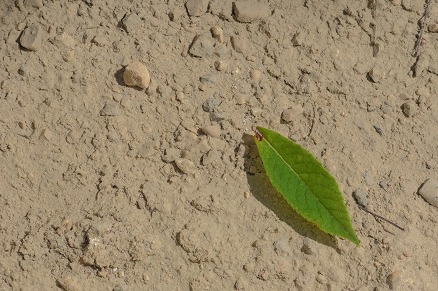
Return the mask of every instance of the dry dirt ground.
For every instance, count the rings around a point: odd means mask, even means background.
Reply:
[[[432,2],[417,58],[412,55],[424,8],[423,1],[395,0],[348,1],[271,0],[249,3],[215,0],[182,1],[48,0],[0,1],[0,290],[419,290],[438,290],[438,209],[425,201],[417,192],[424,181],[438,176],[438,36],[437,32],[438,4]],[[361,245],[326,236],[296,215],[269,184],[252,139],[254,125],[266,126],[295,140],[321,160],[338,181]],[[151,81],[147,90],[125,86],[122,77],[126,65],[139,61],[149,69]],[[398,224],[404,231],[362,210],[354,200],[353,193],[372,211]]]

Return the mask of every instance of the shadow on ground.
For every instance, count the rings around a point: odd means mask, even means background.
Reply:
[[[264,170],[262,162],[258,154],[256,145],[253,141],[252,136],[244,136],[246,146],[245,161],[245,168],[248,181],[252,195],[265,206],[277,215],[277,217],[288,225],[300,235],[311,239],[317,242],[338,250],[335,238],[320,230],[313,224],[307,221],[298,214],[275,189],[270,182]]]

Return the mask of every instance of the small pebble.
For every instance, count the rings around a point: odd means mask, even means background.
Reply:
[[[418,96],[430,97],[431,96],[430,91],[427,87],[422,87],[418,88],[415,92]]]
[[[167,163],[169,163],[175,161],[180,156],[180,152],[178,149],[174,148],[166,148],[164,151],[164,155],[162,156],[162,160]]]
[[[53,133],[48,129],[43,129],[40,135],[40,139],[42,139],[48,141],[52,139],[53,137]]]
[[[387,276],[386,282],[391,290],[395,290],[398,289],[399,284],[401,280],[401,275],[402,275],[400,271],[395,271],[391,273]]]
[[[62,33],[62,34],[56,37],[56,40],[63,45],[69,47],[73,47],[75,45],[75,41],[74,38],[66,33]]]
[[[104,107],[101,109],[100,114],[102,116],[115,116],[119,115],[119,105],[116,103],[106,103]]]
[[[20,38],[20,44],[25,48],[32,51],[37,51],[41,48],[42,42],[42,31],[41,27],[37,24],[31,24],[30,26],[26,28]]]
[[[200,16],[206,13],[208,8],[209,2],[209,0],[188,0],[186,3],[186,8],[189,16]]]
[[[139,158],[147,158],[152,156],[157,152],[154,150],[154,146],[153,142],[149,141],[150,142],[146,142],[139,147],[136,157]]]
[[[206,139],[201,140],[197,145],[197,149],[198,148],[200,152],[204,154],[211,150],[211,147]]]
[[[411,117],[415,112],[415,107],[416,107],[414,102],[413,101],[410,101],[406,102],[401,105],[401,109],[403,113],[406,117]]]
[[[131,33],[139,29],[139,28],[141,24],[141,19],[137,14],[133,13],[132,14],[125,16],[122,21],[122,26],[125,30],[127,33]]]
[[[265,3],[261,3],[257,1],[241,1],[237,2],[233,2],[233,12],[237,21],[240,22],[248,23],[260,20],[265,18],[270,15],[270,10],[269,5]]]
[[[385,179],[381,181],[378,184],[383,190],[387,191],[391,185],[391,183],[390,179]]]
[[[213,98],[215,97],[207,99],[203,104],[202,107],[205,112],[213,112],[221,105],[222,101],[220,98]]]
[[[210,30],[214,39],[218,40],[220,43],[224,43],[225,40],[223,30],[219,26],[215,26],[210,29]]]
[[[78,281],[75,277],[71,276],[66,276],[56,280],[59,285],[63,290],[68,291],[73,291],[82,290],[82,286],[79,285]]]
[[[358,205],[363,207],[367,209],[368,203],[367,193],[366,192],[360,189],[357,190],[353,192],[353,197]]]
[[[219,61],[215,61],[214,65],[216,70],[218,71],[222,71],[226,69],[228,67],[228,63],[226,61],[218,60]]]
[[[189,175],[193,175],[195,172],[195,164],[191,161],[185,158],[177,158],[179,159],[175,159],[175,163],[179,170],[184,173]]]
[[[386,79],[386,74],[383,67],[378,66],[374,66],[368,73],[368,75],[374,83],[379,83],[385,79]]]
[[[274,242],[273,247],[274,245],[274,251],[280,256],[285,256],[287,255],[292,256],[293,254],[293,252],[289,244],[289,240],[286,238],[282,238]]]
[[[207,135],[213,137],[217,138],[220,137],[221,132],[221,128],[220,125],[216,124],[212,125],[206,126],[202,128],[202,132]]]
[[[214,56],[215,46],[215,42],[213,38],[211,37],[211,33],[203,33],[203,34],[195,36],[189,49],[189,54],[192,56],[201,58],[204,57]]]
[[[430,60],[429,56],[424,54],[420,54],[416,63],[414,68],[415,76],[419,76],[425,71],[426,71],[430,64]]]
[[[200,81],[202,84],[206,84],[206,83],[210,84],[214,84],[217,83],[217,79],[218,79],[216,74],[211,74],[211,73],[200,77]]]
[[[138,87],[144,89],[148,87],[150,83],[150,75],[148,70],[145,65],[139,62],[133,62],[126,67],[123,74],[123,78],[124,82],[127,86]]]
[[[231,42],[233,49],[237,52],[242,53],[247,50],[247,41],[245,38],[238,36],[232,36],[231,38]]]
[[[29,70],[28,66],[24,65],[23,66],[22,64],[18,70],[18,74],[22,75],[23,76],[28,76],[29,74]]]
[[[428,31],[432,33],[437,33],[438,31],[438,23],[432,23],[434,24],[430,24],[428,27]]]
[[[262,73],[261,71],[257,69],[254,69],[250,71],[250,77],[253,83],[259,83],[262,77]]]
[[[414,1],[410,0],[401,0],[401,4],[403,8],[407,11],[412,11],[414,6]]]
[[[75,51],[70,49],[71,50],[66,50],[61,53],[62,58],[65,62],[69,62],[69,61],[73,60],[75,53]]]
[[[302,46],[304,44],[305,38],[303,33],[299,32],[298,32],[293,36],[292,41],[293,46]]]
[[[304,254],[310,255],[314,255],[315,254],[315,250],[308,244],[310,243],[305,242],[302,247],[301,250]]]
[[[427,180],[426,180],[419,190],[418,193],[422,196],[424,200],[433,206],[438,208],[438,180],[431,178]]]
[[[43,5],[42,0],[26,0],[24,4],[26,5],[24,6],[28,6],[36,8],[41,8]]]
[[[298,105],[295,105],[290,108],[283,111],[281,117],[284,122],[289,123],[295,121],[304,111],[303,107],[302,106],[297,104]]]
[[[375,125],[373,126],[376,132],[381,136],[383,135],[383,132],[381,128],[379,127],[381,126]]]

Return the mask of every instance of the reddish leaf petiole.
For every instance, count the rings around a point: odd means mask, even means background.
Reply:
[[[263,140],[263,136],[256,128],[255,130],[255,137],[256,137],[258,141],[262,141]]]

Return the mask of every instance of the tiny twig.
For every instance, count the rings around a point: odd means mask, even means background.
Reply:
[[[370,211],[363,206],[358,204],[361,209],[370,214],[390,224],[398,228],[403,231],[404,231],[404,228],[401,227],[395,223],[377,214]]]
[[[431,0],[426,0],[425,7],[423,14],[419,21],[419,30],[415,44],[412,54],[413,57],[417,57],[419,55],[420,47],[422,43],[423,39],[423,34],[425,27],[426,22],[429,15]]]
[[[315,107],[316,107],[314,102],[313,105],[313,116],[311,122],[310,128],[308,134],[303,138],[304,140],[310,137],[310,135],[311,135],[315,125],[316,112]]]

